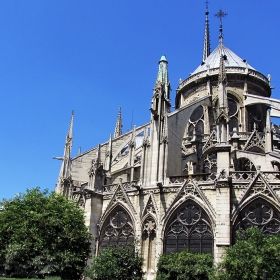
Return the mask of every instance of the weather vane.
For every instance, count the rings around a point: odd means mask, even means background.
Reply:
[[[216,17],[220,19],[220,24],[219,29],[220,33],[219,37],[221,41],[223,37],[222,30],[222,18],[226,16],[227,16],[227,12],[226,14],[221,8],[215,15]]]

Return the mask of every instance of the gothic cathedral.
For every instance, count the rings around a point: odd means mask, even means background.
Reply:
[[[208,8],[206,14],[203,62],[184,80],[180,80],[176,90],[175,109],[171,112],[170,87],[168,75],[168,63],[166,57],[162,56],[159,62],[157,78],[153,91],[150,122],[134,128],[126,133],[122,133],[122,119],[119,111],[115,132],[108,141],[74,157],[71,157],[73,112],[66,140],[64,154],[56,191],[76,200],[79,205],[85,209],[87,223],[95,239],[93,245],[95,254],[111,244],[125,244],[136,241],[145,260],[144,267],[147,279],[154,279],[158,257],[161,253],[177,252],[187,248],[193,252],[211,254],[217,263],[220,259],[225,246],[229,246],[235,242],[236,231],[255,226],[259,226],[265,235],[280,232],[280,132],[279,127],[271,123],[271,116],[280,117],[280,101],[271,98],[270,76],[264,76],[223,44],[222,21],[223,12],[219,10],[220,24],[219,43],[215,50],[210,53],[208,13]]]

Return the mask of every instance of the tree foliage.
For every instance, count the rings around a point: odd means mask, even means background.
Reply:
[[[47,191],[41,191],[38,187],[31,190],[27,190],[26,194],[17,196],[10,200],[3,202],[3,209],[0,213],[0,275],[12,277],[34,277],[59,276],[63,279],[79,279],[86,265],[86,261],[90,253],[90,246],[91,236],[87,228],[84,223],[84,212],[80,210],[74,201],[68,201],[64,196],[53,193],[48,195]]]
[[[239,232],[237,234],[237,243],[231,247],[227,248],[223,260],[218,267],[218,279],[225,280],[238,280],[242,279],[255,280],[271,280],[280,279],[280,235],[265,236],[258,227],[250,228],[245,231]]]
[[[166,254],[161,255],[157,267],[157,273],[156,280],[172,280],[174,279],[179,280],[204,280],[209,279],[213,274],[214,269],[213,266],[213,257],[209,254],[194,254],[190,252],[186,249],[178,253],[174,253]]]
[[[110,280],[114,279],[123,280],[139,280],[143,279],[143,269],[142,271],[143,260],[135,249],[135,245],[111,245],[110,247],[104,248],[100,254],[94,258],[92,263],[87,269],[85,275],[91,279],[96,280]]]

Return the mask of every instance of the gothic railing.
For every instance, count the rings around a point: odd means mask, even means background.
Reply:
[[[103,188],[103,192],[106,192],[111,193],[115,192],[119,184],[113,184],[109,185],[104,185]]]
[[[253,76],[263,81],[268,84],[269,83],[267,77],[256,71],[251,69],[247,69],[242,67],[226,67],[226,72],[229,73],[237,73],[248,74],[251,76]],[[186,85],[199,78],[205,77],[208,75],[215,75],[219,73],[219,68],[215,68],[213,69],[209,69],[209,71],[205,70],[201,72],[196,73],[190,76],[179,84],[179,90],[185,86]]]
[[[249,181],[253,180],[254,176],[255,178],[256,172],[254,171],[233,171],[235,172],[230,172],[230,175],[232,179],[232,181]]]
[[[187,180],[191,180],[189,179],[195,180],[199,182],[206,182],[210,183],[213,182],[213,183],[220,179],[221,174],[219,173],[203,173],[201,174],[184,175],[178,176],[170,176],[169,179],[169,185],[181,185]],[[232,171],[228,173],[233,184],[241,183],[243,182],[247,184],[252,181],[256,177],[257,173],[257,171]],[[280,171],[260,171],[261,175],[268,181],[266,182],[272,183],[272,184],[280,181]]]
[[[133,190],[137,190],[139,186],[139,181],[132,181],[130,182],[126,182],[122,183],[123,188],[127,191]],[[103,192],[108,193],[114,193],[118,187],[120,185],[118,184],[111,184],[109,185],[104,185],[103,188]]]
[[[280,181],[280,173],[279,171],[269,172],[263,171],[265,172],[262,172],[263,175],[267,181],[271,182],[276,181]]]
[[[240,140],[242,140],[247,141],[251,135],[253,133],[251,132],[237,132],[237,136],[238,135]],[[265,133],[263,132],[257,132],[260,137],[263,138],[265,137]],[[233,132],[230,132],[230,140],[233,135]]]
[[[191,179],[193,179],[197,181],[208,181],[208,179],[214,174],[210,173],[203,173],[201,174],[192,174],[188,175],[170,176],[169,179],[169,184],[181,184],[185,181]],[[215,177],[216,179],[216,176]]]

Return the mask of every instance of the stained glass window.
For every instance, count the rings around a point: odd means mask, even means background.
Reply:
[[[131,243],[135,242],[134,241],[134,232],[132,222],[130,217],[126,211],[122,208],[118,207],[107,219],[101,231],[100,242],[100,249],[104,248],[110,245],[117,244],[123,245]]]
[[[209,219],[207,215],[203,209],[198,205],[190,200],[184,204],[176,211],[171,218],[166,230],[165,237],[165,242],[164,247],[165,253],[175,252],[179,252],[187,248],[194,253],[213,253],[213,235]]]
[[[245,230],[252,227],[256,226],[260,228],[265,235],[271,235],[280,232],[280,217],[278,211],[268,203],[262,199],[258,199],[243,209],[240,214],[234,227],[233,242],[236,242],[236,231],[241,230]]]

